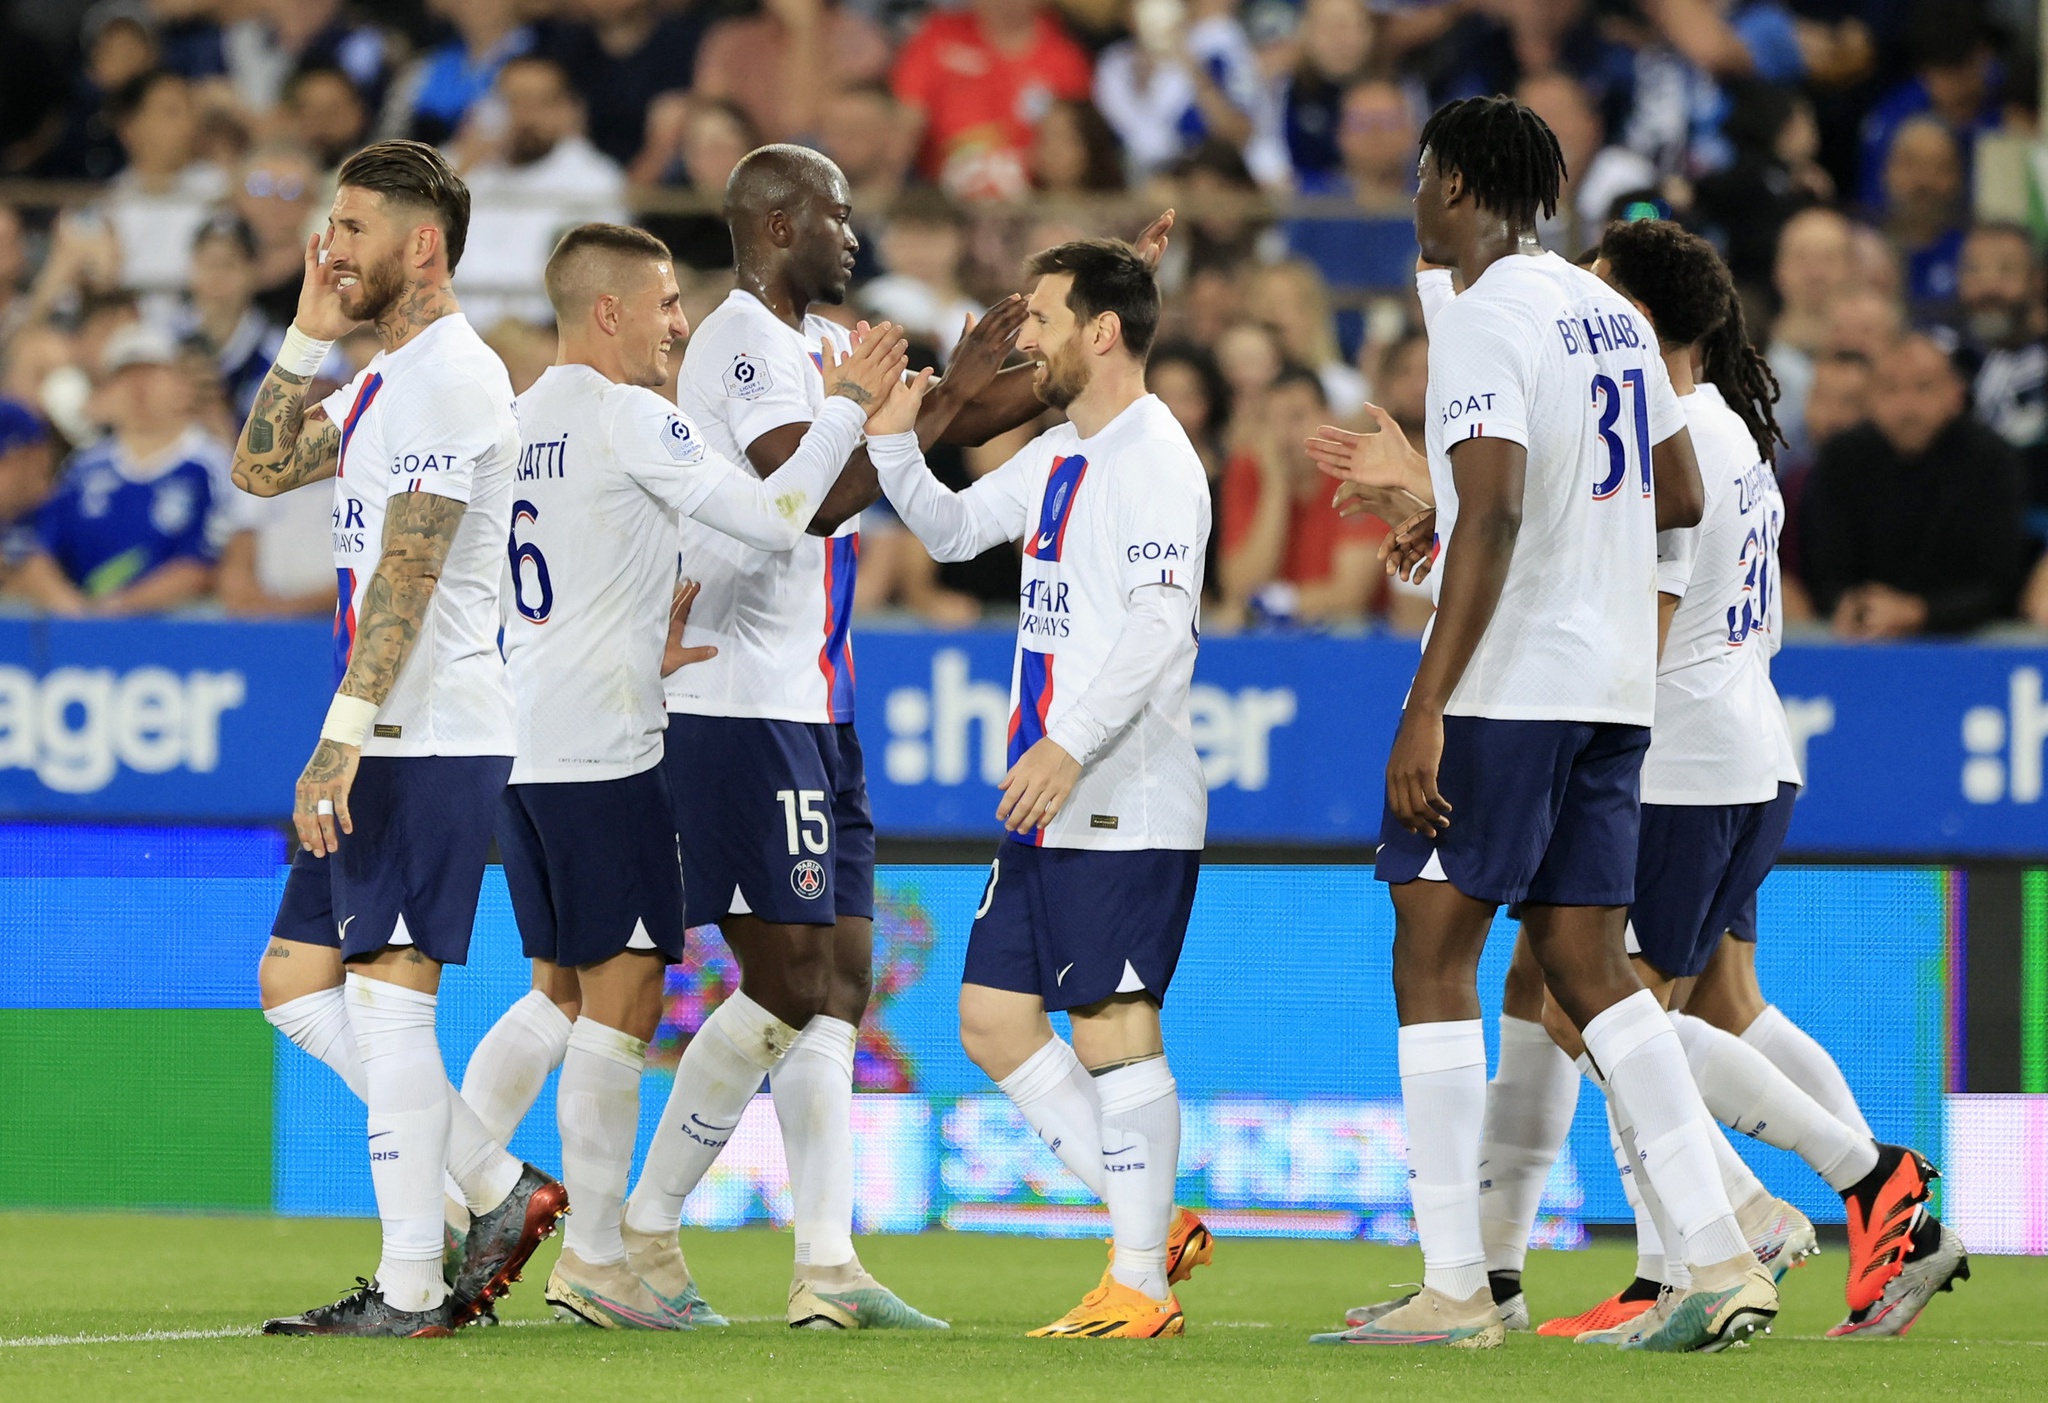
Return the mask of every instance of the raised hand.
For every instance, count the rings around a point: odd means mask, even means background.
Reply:
[[[914,430],[922,403],[933,382],[934,370],[928,366],[907,379],[899,377],[883,402],[870,416],[866,425],[866,433],[871,436],[898,434]]]
[[[1393,528],[1380,541],[1377,552],[1378,558],[1386,574],[1416,585],[1421,584],[1433,570],[1435,560],[1436,512],[1435,507],[1427,507]]]
[[[821,362],[828,394],[851,399],[866,412],[872,412],[889,394],[907,365],[907,339],[894,324],[886,321],[869,327],[849,356],[840,359],[829,337],[821,340],[823,354]]]
[[[1434,501],[1426,459],[1410,445],[1404,432],[1385,410],[1368,402],[1365,407],[1378,425],[1378,432],[1366,434],[1331,425],[1319,426],[1314,436],[1305,441],[1305,450],[1321,471],[1334,478],[1369,488],[1402,489],[1425,502]]]
[[[712,645],[684,646],[681,641],[688,622],[691,608],[701,590],[700,582],[687,579],[677,586],[672,601],[669,626],[660,673],[664,678],[684,666],[705,661],[717,655],[718,649]]]
[[[1134,248],[1149,266],[1156,271],[1168,245],[1170,232],[1176,220],[1176,210],[1168,208],[1143,230],[1133,242]]]
[[[344,313],[341,306],[338,276],[322,256],[332,235],[316,234],[308,237],[304,259],[304,276],[294,323],[304,335],[323,341],[338,340],[361,324]]]
[[[1013,348],[1016,336],[1026,316],[1027,304],[1024,296],[1013,294],[995,305],[979,318],[969,316],[948,365],[945,380],[961,404],[970,401],[984,389],[1001,368]]]

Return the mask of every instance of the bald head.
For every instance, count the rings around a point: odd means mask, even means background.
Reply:
[[[743,278],[782,283],[794,302],[843,302],[858,243],[850,228],[851,196],[847,180],[835,162],[811,149],[790,144],[774,144],[754,149],[735,166],[726,186],[724,208]]]

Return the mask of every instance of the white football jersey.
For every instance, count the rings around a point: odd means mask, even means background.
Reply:
[[[1008,752],[1013,765],[1084,696],[1109,661],[1130,612],[1133,593],[1146,586],[1172,585],[1199,602],[1211,513],[1206,477],[1188,437],[1160,399],[1145,394],[1091,438],[1083,439],[1071,423],[1058,425],[959,494],[964,525],[933,553],[957,559],[1006,540],[1024,540]],[[1097,850],[1202,849],[1206,832],[1206,785],[1190,732],[1189,693],[1198,640],[1192,627],[1178,642],[1156,686],[1134,718],[1094,751],[1058,817],[1031,838],[1040,846]]]
[[[1761,458],[1746,426],[1712,385],[1703,385],[1682,399],[1705,489],[1706,504],[1701,524],[1660,534],[1659,591],[1679,597],[1658,668],[1655,722],[1640,781],[1643,802],[1675,805],[1755,804],[1775,797],[1780,782],[1802,783],[1785,713],[1770,677],[1770,658],[1782,633],[1777,546],[1785,512],[1773,470]]]
[[[716,645],[718,656],[674,673],[665,686],[670,712],[817,723],[850,722],[854,716],[854,674],[850,628],[858,546],[857,517],[843,524],[831,538],[807,537],[789,552],[765,552],[687,519],[681,526],[681,572],[703,586],[688,623],[687,643]],[[703,433],[710,451],[747,466],[747,446],[776,427],[816,421],[826,401],[819,342],[828,336],[841,356],[852,350],[847,329],[815,315],[805,317],[803,332],[791,329],[750,293],[737,289],[699,325],[686,346],[676,402]]]
[[[1448,715],[1649,725],[1655,709],[1656,541],[1651,449],[1686,426],[1647,319],[1607,284],[1553,253],[1502,257],[1436,315],[1430,325],[1427,446],[1444,554],[1432,576],[1439,596],[1459,510],[1448,450],[1477,436],[1510,439],[1528,449],[1521,525],[1498,607],[1446,709]]]
[[[519,442],[509,378],[499,358],[459,313],[435,321],[397,351],[379,353],[323,406],[342,434],[333,494],[332,542],[339,583],[334,639],[335,682],[339,685],[355,642],[359,605],[381,555],[388,499],[396,494],[429,491],[467,504],[414,647],[374,720],[363,755],[514,755],[513,703],[497,645],[499,599]]]

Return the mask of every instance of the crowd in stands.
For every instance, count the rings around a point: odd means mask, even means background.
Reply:
[[[1420,444],[1428,372],[1408,212],[1420,126],[1437,103],[1478,92],[1512,92],[1558,133],[1571,173],[1545,242],[1575,255],[1614,217],[1677,217],[1723,249],[1782,390],[1785,601],[1793,625],[1869,639],[2048,621],[2048,333],[2041,227],[1979,219],[1979,148],[1990,134],[2034,135],[2038,81],[2034,0],[951,0],[49,0],[0,10],[0,597],[63,616],[216,608],[238,615],[324,615],[334,606],[325,486],[257,502],[225,481],[226,453],[295,307],[306,235],[322,226],[339,161],[368,140],[402,134],[442,145],[473,188],[474,217],[456,291],[523,389],[555,355],[539,272],[559,231],[585,219],[640,221],[675,248],[693,322],[731,286],[719,193],[739,156],[766,140],[815,144],[847,171],[863,244],[848,315],[888,317],[912,329],[925,359],[942,367],[969,314],[1014,288],[1024,252],[1081,233],[1132,233],[1162,206],[1183,210],[1162,274],[1168,297],[1151,383],[1189,430],[1210,472],[1216,509],[1206,628],[1421,627],[1428,597],[1377,568],[1377,524],[1339,518],[1301,442],[1321,422],[1369,425],[1368,398]],[[858,605],[958,626],[1014,605],[1015,551],[937,567],[882,507],[866,517]],[[934,456],[956,486],[999,464],[1029,431],[1002,443]],[[377,348],[367,330],[339,343],[322,375],[338,385]]]

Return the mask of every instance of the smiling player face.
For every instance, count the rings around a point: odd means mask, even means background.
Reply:
[[[423,223],[416,208],[404,205],[393,208],[382,194],[344,185],[338,192],[329,219],[326,262],[335,275],[342,313],[355,321],[375,321],[388,312],[404,291],[413,236]]]
[[[667,385],[671,379],[670,352],[688,336],[689,326],[681,305],[681,296],[671,265],[665,262],[652,261],[640,264],[619,296],[620,305],[617,335],[629,383],[651,388]]]
[[[1070,273],[1041,275],[1028,300],[1026,317],[1017,339],[1017,348],[1034,362],[1033,390],[1042,403],[1062,410],[1087,389],[1091,373],[1090,360],[1082,343],[1088,330],[1067,303],[1073,280]]]

